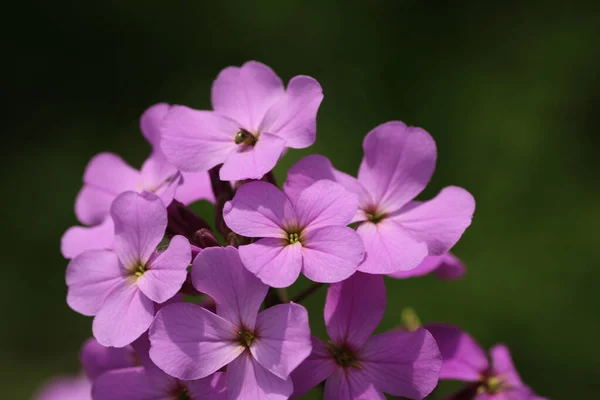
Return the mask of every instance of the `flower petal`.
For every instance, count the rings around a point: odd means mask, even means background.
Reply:
[[[146,331],[152,322],[154,315],[154,303],[144,295],[137,287],[133,281],[128,279],[122,281],[111,293],[106,299],[100,309],[93,321],[93,330],[94,336],[102,346],[123,347],[130,344]]]
[[[160,128],[164,119],[168,113],[171,106],[166,103],[158,103],[145,110],[140,119],[140,128],[143,135],[152,146],[153,152],[160,151],[160,147],[161,133]]]
[[[173,394],[178,388],[179,384],[177,380],[165,374],[151,374],[142,367],[135,367],[106,372],[94,381],[92,392],[94,399],[109,400],[173,400]]]
[[[182,174],[183,178],[183,182],[177,189],[175,198],[183,204],[188,205],[199,200],[207,200],[212,203],[216,201],[213,193],[209,176],[207,172],[201,172],[195,173],[187,172]]]
[[[220,179],[224,181],[234,181],[248,179],[259,179],[274,168],[285,148],[285,141],[275,135],[266,132],[262,132],[257,142],[253,147],[244,147],[244,145],[238,145],[235,152],[231,153],[220,170]]]
[[[240,246],[239,251],[240,257],[245,267],[265,284],[277,288],[287,287],[294,283],[299,276],[302,266],[303,251],[301,243],[296,243],[292,245],[285,244],[282,239],[272,238],[263,238],[252,244]]]
[[[496,345],[490,349],[490,353],[493,372],[496,376],[500,376],[508,380],[506,381],[513,386],[522,386],[523,384],[513,363],[508,347],[504,345]]]
[[[189,303],[171,304],[163,308],[157,313],[154,321],[149,331],[149,335],[151,344],[150,357],[157,366],[170,375],[185,380],[190,380],[203,378],[212,374],[238,357],[245,349],[236,340],[238,331],[236,327],[224,319],[199,306]]]
[[[164,251],[151,257],[146,268],[147,270],[137,280],[137,284],[140,290],[148,297],[152,300],[158,303],[162,303],[173,297],[180,289],[187,277],[187,268],[191,262],[191,248],[188,240],[184,236],[177,235],[172,238],[168,248]]]
[[[345,281],[330,285],[328,289],[324,311],[325,322],[329,336],[334,344],[339,345],[345,344],[350,346],[355,350],[360,349],[381,321],[386,307],[386,294],[383,276],[365,274],[358,272]]]
[[[145,190],[156,193],[158,195],[162,198],[161,194],[165,191],[172,179],[177,173],[177,168],[167,161],[163,154],[159,152],[148,157],[142,166],[141,171],[140,181],[137,186],[137,191]],[[168,206],[172,200],[172,196],[163,199],[163,203]]]
[[[237,146],[234,141],[235,136],[239,129],[239,123],[210,111],[199,111],[183,106],[172,106],[169,112],[163,121],[162,130],[161,149],[167,160],[180,170],[188,172],[196,172],[207,171],[211,168],[224,162],[235,151]]]
[[[84,371],[89,378],[93,380],[104,373],[111,370],[132,367],[135,365],[135,358],[133,349],[130,347],[117,348],[111,347],[105,347],[101,345],[93,338],[89,338],[84,344],[80,353],[80,360]]]
[[[241,186],[237,191],[233,199],[225,204],[223,211],[223,217],[228,227],[238,234],[249,237],[265,237],[286,238],[284,227],[288,225],[293,225],[296,220],[296,215],[288,198],[274,185],[264,182],[251,182]]]
[[[92,398],[91,394],[92,384],[86,376],[82,375],[74,377],[63,377],[55,378],[46,384],[34,397],[35,400],[63,400],[67,399],[84,400],[91,400]]]
[[[192,400],[228,400],[226,385],[226,373],[220,372],[216,372],[216,373],[205,378],[196,380],[183,382],[188,391]]]
[[[316,138],[316,116],[323,97],[322,89],[320,85],[315,79],[308,76],[296,76],[290,80],[285,95],[268,110],[259,130],[271,132],[282,138],[286,141],[286,147],[297,148],[304,148],[308,147],[314,143]]]
[[[450,253],[446,253],[439,256],[427,256],[416,268],[405,271],[399,271],[389,274],[390,277],[401,279],[424,276],[432,272],[434,272],[439,279],[446,280],[458,279],[464,275],[465,269],[464,264],[455,256]]]
[[[298,217],[299,226],[303,228],[303,232],[327,226],[339,225],[344,226],[350,223],[358,210],[358,196],[355,194],[346,190],[343,186],[330,180],[320,180],[315,183],[301,192],[299,198],[294,201],[295,207]]]
[[[310,331],[307,310],[300,305],[293,303],[277,305],[269,308],[259,314],[257,319],[256,328],[257,336],[254,340],[250,350],[257,362],[272,373],[283,379],[287,379],[292,371],[305,359],[310,355],[312,348]]]
[[[301,239],[303,243],[302,251],[303,263],[302,271],[306,277],[313,281],[328,283],[339,282],[347,278],[354,273],[364,257],[364,249],[363,242],[353,229],[342,226],[329,226],[320,228],[302,234]]]
[[[262,367],[252,356],[249,352],[245,352],[229,364],[226,375],[228,396],[232,400],[287,400],[293,391],[293,385],[291,379],[283,380]]]
[[[67,300],[68,305],[74,310],[82,314],[89,316],[96,315],[99,311],[108,295],[126,278],[123,277],[124,271],[115,253],[108,250],[89,250],[76,257],[69,263],[66,273],[66,282],[68,287]]]
[[[125,192],[116,198],[111,208],[111,214],[115,227],[115,233],[114,248],[120,260],[126,268],[134,268],[139,264],[145,266],[148,260],[164,236],[167,224],[167,211],[161,200],[154,194],[147,192],[140,194],[133,192]]]
[[[450,186],[443,189],[434,199],[420,204],[405,211],[401,211],[392,219],[398,223],[416,239],[427,244],[429,251],[429,255],[440,255],[446,253],[460,238],[466,229],[470,225],[475,208],[475,202],[473,196],[465,190],[458,187]]]
[[[268,287],[262,283],[247,270],[242,263],[238,254],[238,250],[233,247],[214,247],[205,249],[195,258],[192,269],[192,281],[195,288],[199,291],[207,294],[214,299],[217,307],[217,314],[239,328],[244,327],[251,330],[254,328],[259,309],[268,291]]]
[[[373,383],[377,389],[395,396],[407,397],[413,399],[421,399],[431,393],[438,383],[438,378],[442,363],[440,352],[432,335],[425,328],[412,332],[397,330],[373,336],[369,339],[361,350],[358,357],[364,373],[369,376],[369,381]]]
[[[107,217],[101,224],[93,227],[74,226],[68,229],[61,238],[61,251],[64,258],[71,259],[88,250],[97,249],[112,249],[114,240],[114,225],[111,217]]]
[[[444,280],[449,280],[460,279],[465,273],[465,266],[463,262],[458,258],[454,255],[450,253],[446,253],[441,256],[442,261],[438,268],[434,272],[437,278]]]
[[[87,225],[96,225],[101,223],[108,216],[111,203],[117,195],[125,191],[135,189],[136,185],[139,180],[140,172],[131,167],[117,155],[110,153],[100,153],[91,159],[86,168],[83,179],[84,185],[77,197],[75,206],[75,210],[78,220]]]
[[[417,267],[424,259],[427,255],[427,247],[425,243],[421,243],[416,240],[405,230],[400,225],[389,219],[384,219],[376,224],[369,222],[364,222],[359,225],[357,232],[363,240],[366,253],[364,261],[358,268],[359,271],[375,274],[388,274],[402,270],[406,271]]]
[[[359,170],[358,179],[370,195],[371,205],[377,206],[378,211],[389,213],[399,209],[417,196],[426,186],[434,172],[436,160],[436,148],[434,140],[425,130],[414,127],[408,127],[400,121],[391,121],[378,126],[368,133],[363,142],[364,157]]]
[[[375,388],[372,383],[365,379],[365,374],[356,369],[345,369],[339,368],[326,382],[324,394],[324,400],[385,400],[385,395]]]
[[[317,385],[331,376],[338,368],[338,366],[322,341],[315,337],[312,337],[312,352],[291,374],[292,379],[294,386],[294,392],[291,398],[298,398],[302,396]]]
[[[305,157],[300,160],[288,170],[287,179],[284,184],[283,189],[287,196],[291,199],[297,199],[302,191],[310,186],[317,181],[325,179],[339,183],[347,190],[360,195],[363,191],[362,187],[356,178],[335,169],[329,159],[322,155],[314,154]]]
[[[479,380],[488,367],[488,361],[486,356],[481,348],[472,337],[458,328],[451,325],[439,323],[425,325],[425,327],[433,336],[437,343],[443,359],[443,366],[440,372],[440,379],[452,379],[471,382]]]
[[[239,67],[228,67],[220,72],[213,84],[211,97],[213,107],[215,111],[236,121],[244,128],[252,132],[256,132],[269,108],[277,101],[281,101],[284,94],[284,88],[281,80],[272,69],[261,63],[254,61],[250,61]]]

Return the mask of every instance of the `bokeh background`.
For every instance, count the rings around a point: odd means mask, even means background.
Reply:
[[[437,141],[439,152],[437,172],[422,198],[429,198],[449,183],[469,188],[478,202],[474,223],[454,250],[469,266],[464,280],[444,283],[432,277],[388,282],[388,309],[381,330],[398,325],[403,306],[414,307],[423,321],[448,321],[462,326],[487,347],[500,341],[509,345],[522,378],[540,394],[555,399],[594,399],[600,390],[600,318],[599,303],[600,255],[599,116],[600,104],[600,6],[587,1],[504,2],[403,0],[361,2],[281,1],[166,2],[162,1],[70,2],[61,0],[20,6],[16,13],[4,14],[3,65],[9,68],[2,76],[4,140],[1,145],[3,248],[0,288],[0,377],[4,399],[27,399],[52,375],[77,373],[79,344],[91,334],[91,320],[70,310],[65,303],[64,260],[59,253],[60,234],[77,222],[72,209],[85,165],[97,151],[117,151],[134,166],[139,166],[150,150],[138,130],[138,119],[145,108],[157,102],[186,104],[198,108],[210,108],[210,84],[222,68],[255,59],[270,65],[286,81],[298,73],[318,78],[326,95],[318,116],[318,142],[310,149],[289,152],[275,171],[281,183],[289,166],[308,153],[328,155],[339,169],[355,174],[361,159],[361,139],[374,126],[395,118],[427,129]],[[315,333],[323,337],[322,309],[324,289],[308,301]],[[210,220],[210,206],[197,206]]]

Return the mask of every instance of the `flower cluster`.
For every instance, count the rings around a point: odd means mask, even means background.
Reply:
[[[425,130],[394,121],[377,126],[363,139],[364,156],[356,178],[335,169],[326,156],[308,155],[292,167],[280,189],[271,172],[287,148],[307,148],[316,140],[316,117],[323,95],[320,83],[308,76],[293,77],[286,87],[269,66],[249,61],[242,66],[225,68],[212,86],[212,111],[160,104],[151,107],[141,116],[141,130],[153,151],[138,171],[113,154],[101,152],[88,163],[74,209],[82,226],[69,228],[62,238],[62,253],[69,261],[66,276],[68,306],[80,314],[93,317],[93,335],[81,350],[82,375],[55,380],[40,392],[38,400],[159,400],[278,399],[300,398],[319,385],[326,400],[386,399],[384,394],[422,400],[434,390],[440,379],[456,379],[470,382],[453,399],[540,399],[519,379],[505,346],[493,347],[491,364],[472,338],[453,326],[411,324],[374,335],[386,308],[385,276],[402,279],[434,273],[441,279],[458,279],[464,274],[464,265],[450,252],[471,222],[476,202],[462,187],[446,187],[430,201],[414,200],[424,190],[434,172],[437,152],[434,140]],[[328,288],[323,313],[329,339],[311,336],[308,311],[299,303],[324,284]],[[208,200],[215,205],[215,230],[187,206],[198,200]],[[285,288],[294,284],[301,273],[314,284],[290,302]]]

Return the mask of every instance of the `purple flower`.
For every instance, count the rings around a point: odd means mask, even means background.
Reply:
[[[328,180],[321,180],[306,188],[295,197],[288,197],[273,185],[263,182],[252,182],[241,186],[232,200],[225,204],[223,212],[224,220],[231,230],[238,234],[249,237],[263,237],[257,242],[239,247],[240,258],[246,267],[266,284],[275,287],[286,287],[295,282],[301,271],[310,279],[317,282],[339,282],[353,274],[365,255],[362,241],[355,231],[346,227],[356,212],[358,203],[357,196],[336,183]]]
[[[46,384],[34,397],[35,400],[91,400],[91,383],[86,376],[82,375],[74,377],[59,377],[55,378]]]
[[[212,104],[215,111],[200,111],[181,106],[174,106],[164,120],[163,129],[162,149],[167,158],[182,171],[198,172],[207,170],[219,164],[224,164],[219,173],[222,180],[259,179],[273,168],[286,147],[293,148],[304,148],[313,144],[316,137],[316,115],[323,96],[321,87],[317,81],[307,76],[297,76],[291,79],[286,90],[281,80],[268,66],[251,60],[240,67],[229,67],[220,72],[212,86]]]
[[[328,290],[324,313],[327,330],[331,340],[326,344],[313,337],[313,353],[292,374],[295,389],[294,397],[301,396],[320,382],[326,379],[324,400],[350,400],[385,399],[384,393],[416,399],[421,399],[430,393],[437,384],[439,371],[442,364],[440,353],[433,337],[424,328],[411,332],[397,330],[371,336],[383,316],[386,304],[385,286],[382,276],[357,273],[343,282],[331,285]]]
[[[89,250],[74,258],[67,267],[66,280],[68,287],[67,302],[72,309],[84,315],[95,316],[93,324],[94,336],[102,346],[122,347],[129,344],[147,330],[152,321],[155,309],[154,302],[163,303],[175,295],[181,287],[187,276],[187,268],[191,260],[191,251],[189,242],[183,236],[174,236],[166,250],[159,252],[154,251],[163,239],[167,223],[167,211],[160,198],[149,192],[138,194],[134,192],[125,192],[116,198],[112,204],[110,213],[115,226],[114,250]]]
[[[470,382],[474,382],[473,391],[475,393],[474,400],[543,400],[543,398],[536,396],[533,391],[522,382],[513,364],[508,348],[503,345],[496,345],[490,350],[491,364],[483,350],[472,337],[458,328],[447,324],[436,323],[427,325],[426,329],[431,333],[437,342],[443,359],[443,364],[440,374],[440,379],[449,379]]]
[[[439,256],[427,256],[417,267],[410,270],[395,272],[387,275],[391,277],[402,279],[423,276],[433,272],[439,279],[446,280],[460,279],[464,275],[465,271],[465,266],[457,257],[450,253],[446,253]]]
[[[182,381],[166,374],[153,363],[148,356],[149,344],[147,335],[143,335],[134,344],[141,366],[119,369],[113,369],[103,374],[94,380],[92,391],[94,400],[179,400],[183,399],[192,400],[227,400],[227,396],[225,384],[225,373],[218,372],[203,379],[191,381]]]
[[[111,370],[132,367],[136,365],[137,361],[133,348],[129,346],[118,348],[101,346],[95,338],[89,338],[84,344],[80,353],[80,359],[84,372],[89,379],[93,380],[104,373]]]
[[[222,248],[216,247],[203,250],[194,261],[192,272],[193,283],[197,290],[207,294],[216,301],[217,314],[190,303],[169,305],[158,312],[149,332],[151,344],[150,356],[155,363],[168,374],[183,380],[199,379],[210,375],[227,365],[226,382],[230,399],[287,399],[294,389],[289,374],[311,353],[311,345],[307,311],[302,306],[293,303],[276,305],[259,313],[259,309],[269,288],[244,268],[235,247]]]
[[[459,240],[466,228],[470,225],[475,205],[473,197],[464,189],[452,186],[444,188],[434,199],[424,202],[413,200],[426,186],[435,169],[436,149],[434,139],[423,129],[408,126],[398,121],[391,121],[376,127],[366,136],[363,143],[364,155],[358,174],[358,180],[333,168],[330,161],[323,156],[313,155],[303,159],[290,169],[284,189],[289,196],[294,197],[314,181],[328,179],[338,182],[359,195],[360,208],[353,222],[360,222],[357,231],[364,241],[366,257],[357,270],[369,273],[386,274],[414,269],[429,255],[443,255]]]
[[[61,250],[65,258],[72,258],[86,250],[111,248],[113,240],[113,224],[109,214],[110,206],[116,197],[126,191],[149,191],[157,194],[167,207],[174,198],[186,204],[199,199],[214,200],[210,186],[210,181],[206,172],[181,176],[175,167],[166,160],[158,145],[160,139],[158,126],[170,108],[167,104],[158,104],[149,108],[142,116],[140,122],[142,132],[153,147],[153,151],[139,171],[131,167],[117,155],[110,153],[101,153],[92,158],[86,168],[84,175],[84,184],[76,199],[75,212],[79,221],[88,227],[80,226],[71,227],[64,235],[61,241]]]

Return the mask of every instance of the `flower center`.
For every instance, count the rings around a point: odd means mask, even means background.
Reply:
[[[141,264],[139,264],[133,268],[132,272],[134,276],[139,278],[140,277],[143,275],[146,270],[145,266]]]
[[[240,129],[236,134],[234,137],[234,142],[239,145],[249,146],[251,147],[255,145],[258,139],[258,138],[248,131],[242,128],[240,128]]]
[[[294,244],[298,242],[299,242],[300,239],[299,234],[294,232],[295,233],[288,233],[288,243],[290,244]]]
[[[177,395],[177,400],[191,400],[191,397],[186,387],[182,386],[181,386]]]
[[[483,379],[477,391],[478,394],[486,393],[491,394],[496,394],[510,387],[505,381],[503,377],[494,376],[490,376],[490,377]]]
[[[254,333],[246,330],[244,331],[239,331],[237,334],[238,339],[241,345],[246,347],[250,347],[255,337]]]
[[[328,342],[326,346],[329,352],[335,359],[336,363],[342,367],[354,367],[359,369],[363,369],[362,368],[352,350],[345,345],[337,346],[330,342]]]
[[[367,212],[366,215],[368,220],[376,224],[382,220],[386,215],[386,213]]]

